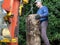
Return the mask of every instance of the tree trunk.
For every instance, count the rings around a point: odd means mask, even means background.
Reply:
[[[27,16],[26,21],[26,29],[27,27],[26,33],[27,45],[41,45],[41,41],[40,34],[40,21],[35,19],[36,14],[31,14]]]

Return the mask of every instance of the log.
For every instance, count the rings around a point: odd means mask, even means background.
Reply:
[[[38,14],[31,14],[27,16],[26,21],[26,27],[27,31],[26,29],[26,35],[27,45],[41,45],[41,41],[40,34],[40,21],[35,19],[35,16]]]

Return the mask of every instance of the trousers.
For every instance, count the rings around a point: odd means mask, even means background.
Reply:
[[[46,33],[48,25],[48,21],[44,21],[42,22],[41,23],[41,37],[45,45],[50,45],[48,38]]]

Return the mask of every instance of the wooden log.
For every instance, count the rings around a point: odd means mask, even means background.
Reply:
[[[26,21],[26,26],[27,30],[26,31],[26,35],[27,45],[41,45],[40,32],[40,21],[35,19],[35,16],[38,14],[31,14],[27,16]]]

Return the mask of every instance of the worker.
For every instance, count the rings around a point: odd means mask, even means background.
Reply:
[[[48,12],[49,14],[48,9],[45,5],[44,7],[41,0],[36,0],[35,2],[37,7],[39,8],[37,12],[37,17],[36,15],[35,19],[39,19],[41,23],[40,27],[41,25],[41,34],[42,40],[43,40],[45,45],[50,45],[46,32],[48,24]]]

